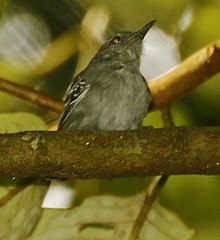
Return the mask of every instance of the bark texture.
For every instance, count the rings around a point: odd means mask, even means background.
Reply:
[[[220,174],[220,128],[216,127],[208,128],[190,128],[181,127],[177,128],[171,128],[157,129],[145,128],[135,131],[113,132],[27,132],[12,134],[4,134],[0,135],[0,177],[43,177],[66,178],[77,178],[81,179],[90,178],[98,178],[105,179],[121,177],[159,175],[163,174],[167,175],[182,174],[199,174],[216,175]]]

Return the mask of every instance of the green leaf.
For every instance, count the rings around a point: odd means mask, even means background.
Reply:
[[[146,193],[142,193],[131,197],[124,198],[105,195],[92,197],[85,199],[81,205],[71,210],[53,211],[50,210],[46,217],[39,224],[38,228],[28,240],[45,240],[49,239],[58,240],[63,239],[67,240],[74,239],[81,240],[79,239],[88,240],[94,239],[99,240],[106,240],[110,239],[119,240],[123,240],[127,239],[135,220]],[[145,222],[142,230],[140,234],[140,240],[150,240],[156,239],[165,240],[174,239],[179,240],[192,239],[193,231],[188,229],[175,214],[167,210],[157,203],[156,203],[150,212],[148,218]]]
[[[46,191],[46,186],[42,184],[30,185],[26,187],[19,184],[20,180],[1,179],[0,184],[0,221],[1,225],[0,238],[2,240],[23,240],[27,238],[40,218],[42,210],[41,208],[41,204]],[[0,114],[0,133],[11,133],[29,130],[41,130],[46,129],[45,123],[37,116],[33,114],[29,113],[8,113],[6,114]]]
[[[32,114],[33,113],[18,112],[16,113],[10,113],[0,114],[0,133],[14,133],[24,131],[42,130],[46,130],[46,125],[42,119],[36,115]]]
[[[0,238],[2,240],[23,240],[27,238],[40,218],[42,210],[41,207],[42,200],[46,191],[46,187],[43,185],[37,184],[35,185],[30,185],[20,191],[16,194],[8,201],[0,207],[0,221],[1,225]],[[3,199],[0,199],[0,206],[1,204]]]

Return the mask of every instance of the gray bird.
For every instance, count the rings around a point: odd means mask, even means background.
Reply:
[[[77,75],[67,90],[63,114],[62,114],[58,129],[65,130],[133,130],[138,128],[141,124],[148,111],[151,97],[146,81],[139,71],[140,63],[140,58],[142,51],[142,40],[155,22],[154,20],[136,32],[126,32],[118,33],[105,43],[83,71]]]

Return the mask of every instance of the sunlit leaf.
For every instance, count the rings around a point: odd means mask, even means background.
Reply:
[[[0,114],[0,133],[12,133],[24,131],[39,130],[44,130],[46,129],[46,125],[42,119],[36,115],[29,113],[25,113],[20,112],[16,113],[10,113]]]

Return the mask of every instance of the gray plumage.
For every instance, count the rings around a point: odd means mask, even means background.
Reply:
[[[128,32],[118,33],[111,39],[104,44],[94,58],[90,62],[86,68],[78,75],[70,85],[67,90],[64,109],[58,129],[61,130],[130,130],[137,129],[141,124],[148,111],[151,97],[146,81],[141,74],[139,69],[140,65],[140,57],[142,49],[142,41],[148,31],[153,25],[155,21],[152,21],[141,29],[134,33]]]

